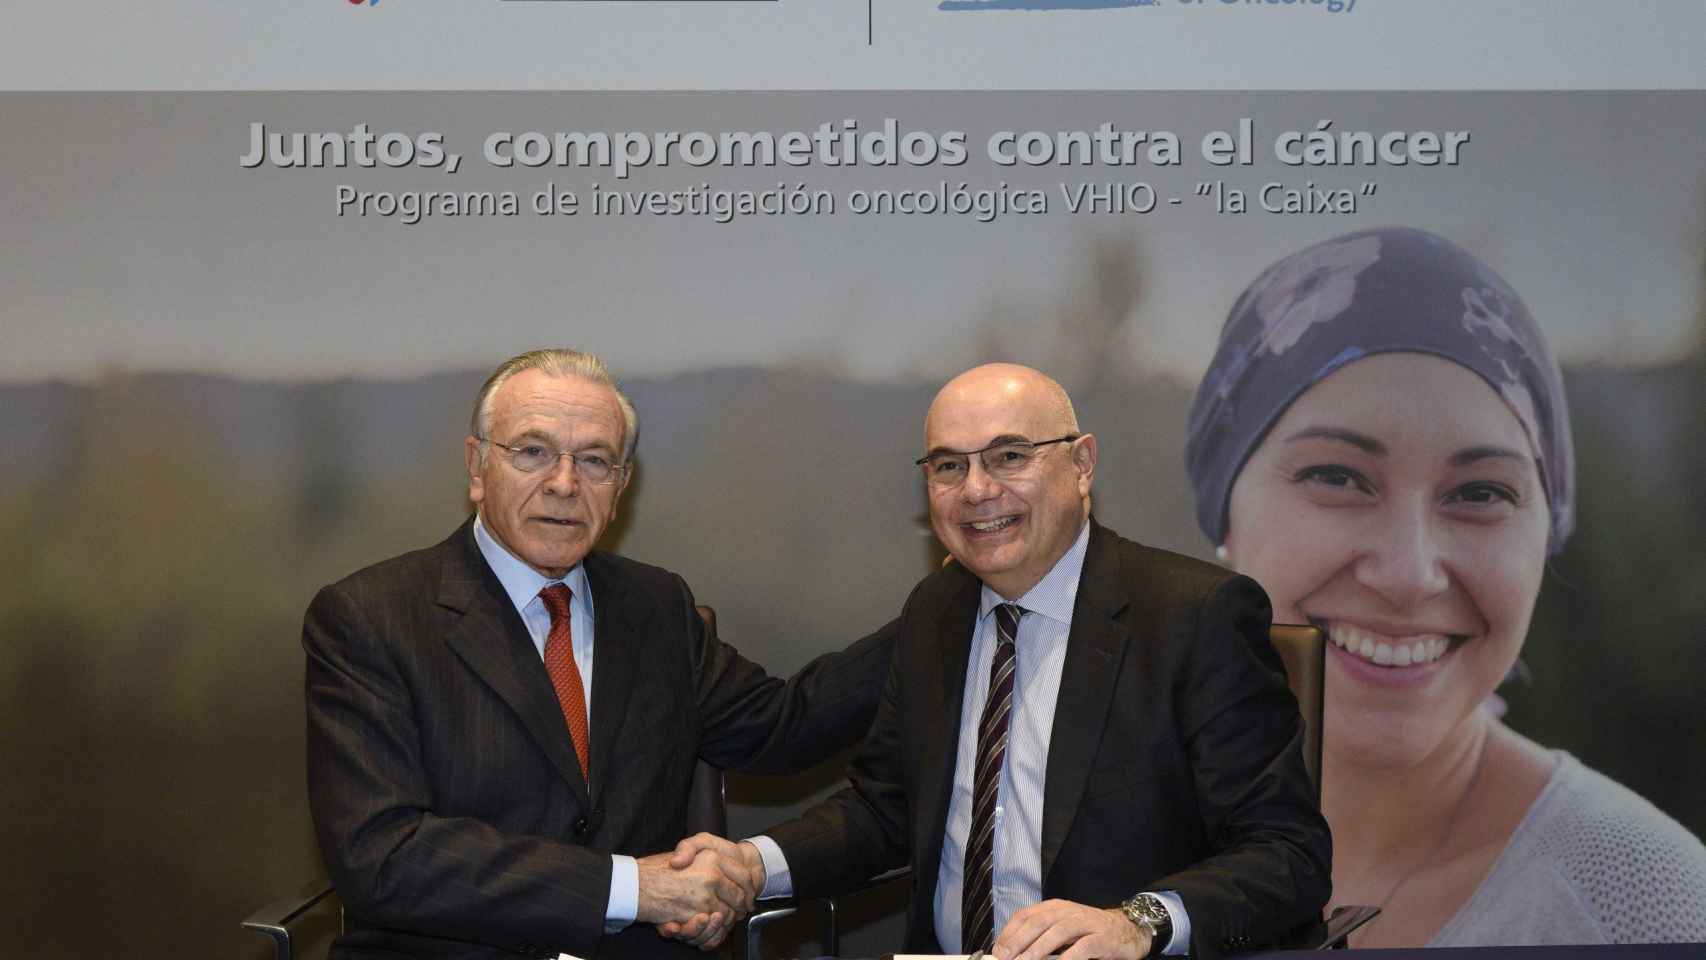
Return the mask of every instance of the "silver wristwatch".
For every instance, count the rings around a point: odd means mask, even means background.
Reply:
[[[1161,899],[1152,893],[1140,893],[1121,903],[1121,909],[1127,919],[1147,933],[1151,941],[1150,954],[1159,955],[1170,943],[1172,935],[1171,917]]]

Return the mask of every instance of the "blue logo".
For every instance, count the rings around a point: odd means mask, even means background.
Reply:
[[[1118,8],[1160,6],[1160,0],[941,0],[937,9],[947,11],[990,10],[1092,10]]]

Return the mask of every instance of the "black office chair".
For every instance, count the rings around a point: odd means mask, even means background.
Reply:
[[[1298,701],[1304,724],[1304,759],[1318,805],[1321,797],[1325,686],[1326,637],[1318,627],[1304,625],[1272,624],[1269,637],[1285,667],[1288,683]],[[1324,931],[1301,948],[1318,949],[1341,949],[1346,948],[1350,934],[1375,918],[1382,910],[1377,906],[1345,905],[1337,908],[1326,918]]]
[[[340,913],[340,932],[342,907],[333,887],[328,885],[305,897],[290,898],[272,903],[256,911],[240,923],[243,928],[263,934],[274,941],[277,960],[294,960],[293,930],[316,908],[323,910],[336,903]],[[727,835],[726,797],[723,771],[703,761],[698,761],[688,795],[686,819],[689,834],[705,831],[721,836]],[[714,632],[717,616],[711,607],[700,605],[695,610]]]
[[[1322,631],[1313,626],[1273,624],[1269,636],[1285,667],[1288,683],[1298,701],[1304,722],[1304,760],[1318,804],[1320,799],[1324,710],[1326,641]],[[1299,932],[1294,941],[1283,945],[1293,949],[1344,949],[1350,934],[1375,918],[1382,911],[1375,906],[1340,906],[1324,922]],[[748,921],[746,960],[762,960],[761,930],[771,922],[794,913],[804,904],[788,901],[754,914]],[[836,955],[839,936],[835,930],[835,903],[831,898],[821,901],[826,912],[825,952]],[[910,869],[903,867],[874,877],[865,889],[912,877]]]

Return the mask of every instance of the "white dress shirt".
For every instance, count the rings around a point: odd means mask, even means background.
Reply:
[[[1075,602],[1090,530],[1086,521],[1074,543],[1042,580],[1014,602],[1024,609],[1015,641],[1014,695],[1009,721],[1009,738],[994,817],[992,929],[999,933],[1014,912],[1041,901],[1041,830],[1048,752]],[[987,697],[990,670],[998,638],[993,610],[1007,600],[985,585],[982,589],[966,674],[953,781],[933,905],[935,934],[943,949],[954,950],[961,940],[964,852],[970,831],[977,730]],[[765,897],[791,895],[792,886],[784,855],[768,836],[752,837],[766,865]],[[1181,901],[1173,891],[1159,891],[1174,924],[1172,938],[1161,948],[1164,954],[1185,954],[1190,941],[1190,926]]]
[[[479,551],[499,581],[524,623],[542,662],[552,617],[539,594],[546,586],[561,582],[572,591],[570,618],[573,657],[582,679],[590,733],[591,729],[595,627],[593,600],[583,567],[578,564],[559,580],[548,579],[511,553],[486,530],[481,517],[475,516],[474,537]],[[612,855],[613,867],[605,927],[607,933],[620,932],[633,922],[637,914],[638,886],[637,861],[631,856]]]

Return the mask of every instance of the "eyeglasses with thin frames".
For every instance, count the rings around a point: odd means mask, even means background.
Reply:
[[[502,450],[516,469],[523,473],[534,473],[553,465],[564,457],[569,457],[577,474],[588,484],[603,485],[616,481],[627,468],[625,464],[618,464],[599,454],[561,451],[543,443],[533,442],[512,445],[484,437],[476,437],[479,442],[488,443]]]
[[[1043,452],[1039,449],[1050,445],[1077,441],[1083,434],[1068,434],[1061,437],[1036,442],[1020,439],[1002,439],[982,449],[967,452],[939,451],[918,459],[914,464],[922,467],[926,478],[932,487],[948,489],[960,486],[969,474],[971,456],[978,457],[986,473],[997,480],[1011,480],[1022,476]]]

